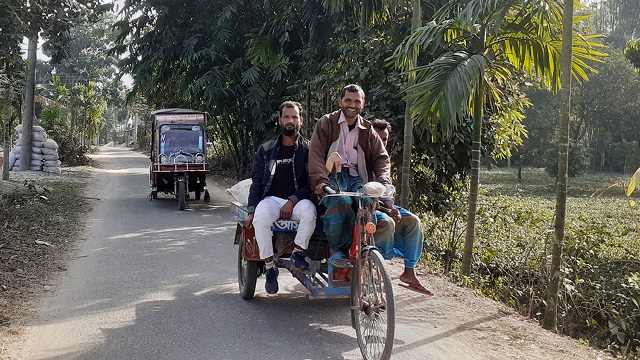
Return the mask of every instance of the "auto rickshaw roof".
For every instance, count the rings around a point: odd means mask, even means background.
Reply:
[[[169,108],[155,111],[151,113],[154,123],[154,127],[166,124],[206,124],[209,114],[205,112],[189,109]]]
[[[152,112],[152,115],[167,114],[206,114],[208,113],[192,109],[172,108],[168,108],[166,109],[162,109]]]

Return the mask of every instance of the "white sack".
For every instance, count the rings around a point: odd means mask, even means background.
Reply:
[[[54,139],[48,138],[42,145],[42,147],[53,149],[57,149],[58,147],[58,145]]]
[[[16,160],[16,155],[12,152],[10,152],[9,155],[9,159],[8,168],[10,172],[13,168],[14,164]]]
[[[57,160],[57,158],[58,154],[56,149],[45,147],[41,147],[43,148],[39,148],[42,154],[45,155],[55,155]]]
[[[243,206],[247,206],[248,202],[249,193],[250,187],[252,183],[252,179],[246,179],[239,182],[230,188],[226,189],[226,192],[230,194]]]
[[[35,132],[35,130],[32,134],[32,141],[43,141],[47,140],[47,135],[43,132]]]

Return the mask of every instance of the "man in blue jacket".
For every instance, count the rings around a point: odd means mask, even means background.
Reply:
[[[402,207],[383,202],[379,202],[380,206],[376,212],[377,229],[375,235],[375,243],[385,260],[391,260],[396,254],[404,259],[405,270],[399,277],[402,287],[427,295],[434,294],[424,286],[416,276],[415,268],[421,257],[424,239],[420,218]],[[384,119],[373,119],[372,126],[386,147],[392,126]]]
[[[265,275],[266,279],[265,288],[268,293],[275,294],[278,290],[277,279],[279,272],[273,261],[272,225],[278,218],[295,220],[299,222],[296,236],[294,240],[295,246],[290,259],[293,266],[300,269],[306,269],[309,265],[305,258],[304,251],[307,247],[316,225],[316,207],[310,200],[311,190],[310,190],[308,169],[309,141],[299,133],[303,120],[301,103],[286,101],[280,105],[279,114],[280,135],[262,144],[254,155],[251,184],[248,202],[248,217],[244,226],[254,227],[256,241],[260,251],[260,258],[265,260],[266,268]]]

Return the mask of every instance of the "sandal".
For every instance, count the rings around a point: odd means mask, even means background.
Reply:
[[[332,267],[339,268],[353,268],[353,266],[347,257],[342,251],[338,251],[330,256],[328,262]]]

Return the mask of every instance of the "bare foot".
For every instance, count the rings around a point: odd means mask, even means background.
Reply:
[[[416,276],[413,268],[405,268],[404,272],[403,272],[399,278],[404,283],[399,285],[410,290],[418,292],[427,295],[434,295],[433,293],[421,284],[419,280]]]
[[[417,279],[413,268],[405,268],[403,273],[400,275],[399,280],[403,282],[409,284],[413,284],[421,282]]]

